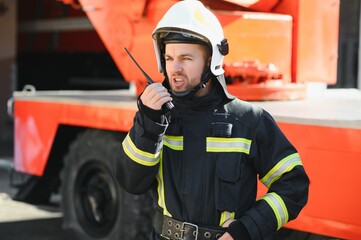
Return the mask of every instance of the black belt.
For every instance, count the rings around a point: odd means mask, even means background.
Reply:
[[[155,232],[160,235],[167,238],[174,240],[214,240],[219,238],[223,235],[225,231],[220,228],[215,229],[215,228],[200,227],[192,223],[179,221],[171,218],[162,214],[158,211],[156,211],[154,223]]]

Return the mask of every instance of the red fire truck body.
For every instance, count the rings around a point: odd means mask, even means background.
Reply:
[[[229,91],[241,99],[250,100],[270,112],[286,135],[298,150],[311,181],[309,202],[296,220],[289,223],[285,227],[306,232],[348,239],[361,239],[361,206],[359,202],[361,195],[361,179],[358,172],[361,167],[361,92],[355,89],[331,90],[321,88],[314,92],[310,86],[319,86],[308,82],[336,83],[338,1],[326,0],[289,0],[284,1],[257,1],[249,5],[231,3],[237,1],[205,1],[220,19],[230,43],[231,53],[225,59],[225,67],[228,71]],[[93,199],[91,194],[78,196],[76,192],[78,185],[91,186],[92,173],[110,185],[108,194],[115,198],[107,198],[112,204],[121,206],[117,190],[112,190],[109,174],[111,169],[104,170],[101,161],[107,162],[104,168],[111,168],[110,163],[98,156],[97,150],[101,151],[96,138],[100,132],[111,133],[127,133],[131,127],[137,107],[136,98],[147,82],[123,50],[128,48],[139,62],[154,80],[161,81],[161,76],[157,71],[151,37],[151,32],[162,15],[174,1],[137,1],[133,2],[112,0],[102,1],[82,0],[76,6],[85,10],[94,27],[126,80],[132,83],[129,89],[105,91],[37,91],[29,88],[24,92],[14,92],[15,158],[15,170],[35,176],[39,179],[51,179],[50,175],[61,175],[62,190],[65,225],[86,236],[104,239],[113,239],[120,233],[117,226],[122,210],[117,208],[115,216],[111,215],[98,225],[93,223],[97,218],[91,215],[100,209],[87,211],[79,197]],[[73,156],[79,156],[76,152],[82,144],[89,146],[95,159],[77,161]],[[270,73],[269,68],[263,68],[259,63],[274,63],[278,70]],[[18,197],[27,200],[31,191],[21,190]],[[259,196],[267,190],[259,185]],[[101,206],[100,200],[95,197],[96,206]],[[92,166],[93,162],[97,162],[99,168]],[[73,0],[62,2],[75,4]],[[76,186],[70,188],[63,184]],[[247,7],[248,11],[239,11]],[[238,5],[237,11],[232,10]],[[121,138],[115,144],[120,144]]]

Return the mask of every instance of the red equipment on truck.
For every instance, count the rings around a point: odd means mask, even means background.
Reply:
[[[361,196],[361,180],[357,171],[361,168],[361,93],[357,90],[322,90],[310,95],[310,83],[332,84],[336,83],[339,0],[268,0],[244,1],[228,0],[220,1],[204,0],[205,4],[216,14],[224,28],[225,35],[230,45],[230,53],[225,59],[226,76],[230,93],[244,100],[260,100],[255,103],[269,111],[275,118],[285,134],[297,148],[311,180],[309,202],[296,220],[287,224],[287,228],[340,238],[361,239],[361,206],[358,201]],[[134,196],[121,191],[112,175],[113,164],[121,142],[132,125],[134,115],[137,110],[136,97],[143,89],[147,81],[123,49],[127,48],[153,80],[162,81],[162,75],[158,73],[152,43],[151,32],[165,12],[175,1],[163,0],[124,1],[116,0],[81,0],[77,1],[63,0],[64,4],[70,4],[85,12],[126,81],[131,82],[129,89],[102,91],[37,91],[29,87],[24,92],[14,92],[15,153],[14,158],[16,170],[33,176],[19,191],[16,198],[25,201],[35,203],[47,201],[52,193],[60,189],[65,227],[72,229],[80,236],[89,239],[146,239],[152,216],[149,196]],[[265,188],[260,185],[259,194],[264,193]]]

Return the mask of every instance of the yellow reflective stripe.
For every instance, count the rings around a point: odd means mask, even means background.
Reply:
[[[289,218],[288,211],[286,206],[284,202],[281,197],[277,194],[273,192],[271,193],[269,193],[257,200],[264,200],[269,204],[273,211],[276,217],[277,221],[277,230],[279,229],[288,222]]]
[[[283,159],[272,168],[260,181],[269,188],[272,184],[274,182],[280,178],[284,173],[291,171],[294,167],[298,165],[302,165],[299,154],[295,153],[290,155]]]
[[[227,138],[211,137],[207,137],[207,152],[241,152],[249,154],[250,149],[252,141],[247,139],[241,138]],[[183,149],[183,136],[176,136],[164,135],[163,138],[163,145],[177,151],[182,151]]]
[[[242,138],[229,138],[211,137],[207,137],[207,152],[241,152],[249,154],[250,149],[252,141],[248,139]]]
[[[163,145],[168,147],[174,150],[181,151],[183,150],[183,136],[176,136],[164,135],[163,138]]]
[[[160,161],[158,160],[159,156],[159,152],[155,154],[143,151],[137,148],[134,144],[129,134],[128,134],[122,143],[122,145],[123,149],[127,156],[133,160],[134,161],[142,165],[149,166],[153,166],[155,165]]]
[[[156,177],[156,178],[158,182],[157,193],[158,191],[158,204],[163,210],[163,215],[165,215],[171,217],[173,216],[168,212],[165,202],[164,187],[163,170],[163,166],[162,155],[161,153],[160,160],[159,170]]]
[[[222,226],[227,220],[231,219],[235,219],[235,213],[233,212],[229,212],[225,211],[223,212],[222,212],[219,224],[219,226]]]

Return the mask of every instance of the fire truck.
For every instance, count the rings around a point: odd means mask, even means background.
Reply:
[[[33,17],[30,10],[34,1],[20,1],[23,20],[19,25],[19,49],[27,48],[31,43],[39,52],[44,51],[52,44],[62,53],[107,51],[112,59],[99,58],[94,66],[112,62],[117,69],[103,71],[104,75],[114,71],[117,81],[110,81],[99,72],[97,80],[89,81],[85,78],[73,77],[69,81],[80,88],[69,90],[58,78],[46,79],[50,67],[42,69],[45,80],[26,83],[22,91],[15,91],[10,106],[14,119],[14,166],[16,171],[27,174],[28,178],[15,195],[15,199],[35,204],[47,203],[54,193],[60,193],[65,228],[70,230],[80,239],[146,239],[151,228],[153,204],[149,195],[130,195],[118,187],[112,171],[121,142],[131,127],[137,107],[135,101],[148,82],[123,49],[127,48],[143,68],[154,81],[163,81],[162,76],[157,69],[151,34],[157,23],[169,7],[177,1],[171,0],[78,0],[60,0],[55,1],[44,1],[42,8],[46,10],[43,19]],[[287,224],[284,228],[320,235],[344,239],[361,239],[361,179],[358,171],[361,167],[361,92],[355,89],[327,89],[326,85],[336,84],[338,35],[339,0],[203,0],[204,4],[219,17],[230,46],[230,54],[225,57],[224,65],[229,92],[241,99],[252,101],[272,114],[283,131],[298,150],[311,182],[308,203],[297,219]],[[57,75],[63,76],[69,68],[85,69],[86,62],[74,56]],[[34,61],[28,61],[22,67],[31,72]],[[260,184],[258,192],[260,196],[268,190]],[[43,89],[46,82],[55,89]],[[37,63],[44,61],[39,57]],[[96,71],[96,67],[87,70]]]

